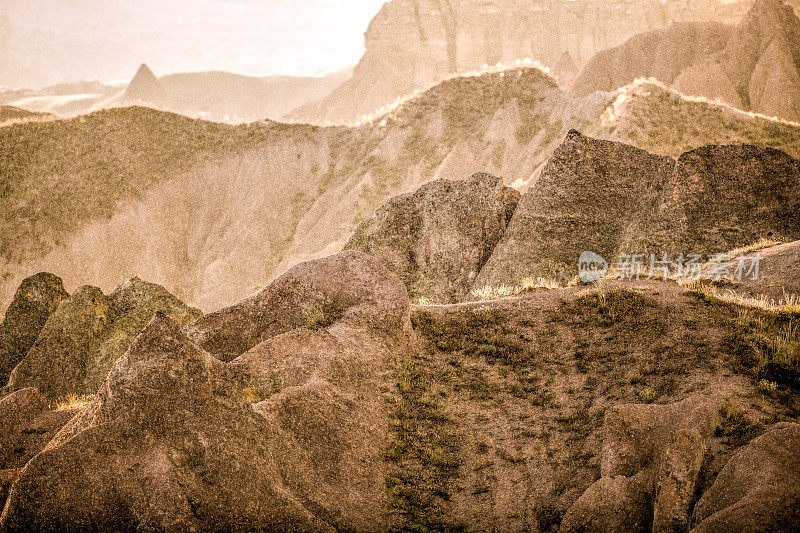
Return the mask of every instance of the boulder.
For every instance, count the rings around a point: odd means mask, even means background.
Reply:
[[[697,396],[688,398],[678,403],[663,405],[628,404],[610,408],[605,415],[603,445],[601,460],[601,477],[611,477],[620,475],[631,476],[646,468],[664,463],[667,450],[681,431],[695,431],[703,439],[708,439],[719,425],[719,409],[724,405],[720,398]]]
[[[406,288],[400,280],[385,268],[379,260],[358,251],[346,251],[335,255],[295,266],[257,294],[235,305],[205,316],[185,328],[186,334],[197,344],[223,361],[231,361],[264,341],[297,328],[326,329],[336,325],[363,328],[390,338],[402,337],[410,332],[410,306]]]
[[[110,311],[107,299],[98,288],[86,286],[79,289],[59,306],[57,310],[50,316],[36,341],[20,364],[12,372],[8,385],[12,390],[28,387],[36,387],[44,396],[53,399],[70,394],[80,394],[86,373],[86,365],[91,356],[98,348],[108,327]]]
[[[144,281],[138,278],[133,278],[115,289],[107,297],[110,309],[112,320],[101,344],[96,352],[89,358],[83,391],[90,394],[95,392],[104,380],[118,358],[124,354],[130,344],[157,312],[165,313],[169,318],[182,326],[190,323],[202,316],[202,312],[183,303],[162,286]]]
[[[622,243],[627,236],[652,223],[649,219],[675,162],[671,158],[658,156],[622,143],[592,139],[573,130],[548,161],[538,178],[522,197],[503,237],[476,280],[476,286],[508,284],[517,285],[523,278],[540,276],[568,281],[577,275],[577,264],[580,254],[585,251],[596,252],[612,263]]]
[[[474,280],[503,234],[519,201],[519,192],[504,186],[500,178],[486,174],[475,174],[465,181],[436,180],[425,185],[413,193],[390,199],[376,212],[374,217],[362,222],[344,248],[362,251],[378,258],[406,284],[412,297],[424,296],[438,301],[453,302],[468,294]]]
[[[674,240],[681,243],[681,248],[696,253],[724,253],[734,248],[751,244],[762,238],[790,241],[800,239],[800,217],[795,216],[800,210],[800,162],[779,150],[746,145],[710,146],[695,149],[680,156],[661,202],[662,209],[656,220],[679,220],[684,234]]]
[[[665,453],[657,478],[653,517],[652,533],[667,533],[689,530],[689,517],[691,506],[694,501],[697,485],[708,447],[706,441],[700,433],[694,430],[679,430],[674,436]]]
[[[71,394],[83,395],[95,393],[115,362],[126,350],[132,341],[157,311],[163,312],[183,326],[203,315],[197,310],[186,306],[162,287],[133,278],[106,296],[97,287],[81,287],[49,317],[38,338],[24,359],[13,371],[9,383],[10,390],[33,386],[51,400]]]
[[[562,531],[599,531],[612,532],[635,531],[684,531],[688,529],[690,511],[707,448],[707,441],[719,424],[719,409],[722,404],[720,398],[695,396],[674,404],[664,405],[629,404],[611,408],[606,412],[601,460],[601,478],[587,489],[568,511],[562,523]]]
[[[692,532],[705,533],[724,531],[735,531],[744,533],[770,531],[800,531],[800,441],[800,424],[780,424],[773,427],[736,453],[718,475],[713,485],[703,495],[695,506],[693,520],[696,525]]]
[[[229,367],[239,381],[256,394],[256,410],[276,420],[282,431],[286,444],[287,482],[305,505],[339,530],[382,531],[390,526],[390,503],[385,488],[385,447],[388,437],[386,402],[381,393],[386,374],[395,368],[398,360],[409,355],[413,347],[410,326],[408,294],[400,280],[374,258],[351,250],[292,270],[288,279],[278,279],[262,293],[260,316],[280,317],[291,312],[293,302],[304,305],[286,289],[312,284],[323,292],[305,292],[315,302],[344,302],[342,318],[314,326],[301,319],[298,327],[265,339],[231,362]],[[333,287],[322,283],[324,273],[335,275],[339,285]],[[251,319],[228,317],[232,324]],[[248,308],[231,309],[230,313],[244,313]],[[284,322],[280,328],[292,328],[291,322]],[[285,299],[275,297],[279,292],[290,296]],[[267,328],[261,335],[280,330]]]
[[[0,524],[2,531],[153,530],[200,530],[317,531],[329,529],[298,502],[285,485],[277,457],[283,455],[280,430],[274,420],[253,410],[223,364],[190,342],[171,319],[159,312],[113,369],[88,409],[68,424],[41,453],[28,462],[13,485]]]
[[[69,295],[64,289],[62,280],[54,275],[46,273],[40,273],[23,280],[5,314],[4,320],[0,328],[0,386],[6,383],[11,372],[25,356],[34,343],[47,320],[63,300],[67,299]]]
[[[789,241],[800,239],[800,218],[794,215],[800,210],[800,162],[779,150],[746,145],[710,145],[684,153],[676,160],[655,155],[621,143],[592,139],[573,130],[543,168],[538,179],[522,197],[502,238],[476,280],[476,286],[514,284],[527,277],[555,278],[563,282],[576,278],[578,257],[585,251],[597,253],[612,265],[623,255],[641,254],[639,259],[646,265],[651,253],[660,259],[666,253],[674,262],[680,254],[709,254],[722,253],[767,238]]]

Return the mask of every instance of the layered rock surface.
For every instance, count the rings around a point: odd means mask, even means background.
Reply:
[[[365,35],[366,52],[355,69],[353,77],[321,100],[298,109],[288,116],[303,120],[347,122],[358,120],[400,97],[439,81],[449,75],[503,62],[509,63],[519,59],[532,58],[552,67],[567,52],[580,66],[595,53],[620,43],[630,36],[678,21],[713,20],[736,23],[747,6],[745,2],[726,3],[713,0],[697,3],[645,1],[634,4],[623,1],[588,1],[584,2],[527,0],[522,2],[497,1],[483,2],[472,0],[465,2],[395,0],[384,5],[371,23]]]
[[[792,7],[779,0],[758,0],[734,30],[726,26],[709,24],[681,25],[636,36],[620,46],[597,54],[585,67],[572,86],[573,95],[583,96],[598,90],[613,90],[640,77],[653,77],[685,94],[716,99],[738,108],[795,121],[800,120],[800,21]]]

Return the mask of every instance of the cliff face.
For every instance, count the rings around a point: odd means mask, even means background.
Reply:
[[[586,62],[593,54],[621,43],[632,35],[676,22],[698,20],[734,23],[739,21],[750,3],[744,0],[727,3],[717,0],[695,2],[646,0],[579,0],[393,0],[385,5],[371,23],[365,35],[366,50],[352,78],[326,98],[298,109],[290,117],[303,120],[351,121],[370,113],[401,96],[440,80],[449,74],[467,71],[501,62],[508,63],[525,57],[553,66],[567,51],[579,66]]]
[[[629,83],[638,77],[654,77],[686,94],[720,100],[737,108],[796,121],[800,120],[800,21],[789,3],[778,0],[758,0],[738,25],[733,27],[712,23],[679,24],[635,36],[619,46],[599,53],[588,62],[572,86],[572,93],[579,97],[598,91],[609,91]]]

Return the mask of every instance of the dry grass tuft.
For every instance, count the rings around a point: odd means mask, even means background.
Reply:
[[[488,285],[481,288],[474,289],[469,295],[479,300],[492,300],[511,296],[528,291],[534,291],[540,289],[553,290],[565,287],[556,280],[542,277],[533,278],[531,277],[522,279],[519,285],[508,285],[502,284],[498,286],[492,286]]]
[[[62,411],[74,408],[84,407],[90,403],[94,399],[95,395],[87,395],[69,394],[59,398],[51,404],[51,409],[58,411]]]
[[[705,280],[677,280],[678,284],[685,288],[687,293],[697,296],[707,301],[715,303],[724,303],[746,308],[757,309],[771,313],[793,315],[800,314],[800,296],[785,294],[783,299],[778,301],[763,295],[759,297],[751,297],[740,294],[732,290],[719,287]]]

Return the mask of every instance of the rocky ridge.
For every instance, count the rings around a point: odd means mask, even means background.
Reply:
[[[636,36],[620,46],[597,54],[585,67],[572,86],[572,92],[577,96],[585,96],[596,90],[606,91],[627,84],[639,77],[653,77],[685,94],[719,100],[737,108],[800,122],[800,20],[791,6],[780,0],[758,0],[734,30],[725,26],[708,24],[678,25]]]
[[[24,277],[40,271],[58,271],[70,290],[90,282],[110,291],[122,278],[147,270],[157,282],[188,303],[208,310],[240,300],[296,263],[340,250],[356,227],[391,197],[412,192],[433,179],[462,180],[478,170],[502,177],[505,184],[525,190],[571,128],[671,157],[710,143],[745,143],[779,148],[799,157],[800,129],[789,124],[749,116],[728,108],[687,100],[655,84],[644,83],[578,101],[560,91],[553,80],[536,69],[513,70],[450,80],[411,100],[376,123],[354,128],[322,128],[264,123],[233,127],[192,120],[143,108],[109,110],[73,120],[20,124],[0,129],[10,148],[1,155],[0,166],[17,176],[6,198],[4,230],[9,237],[0,247],[7,279],[1,284],[7,301]],[[64,179],[40,180],[42,175]]]

